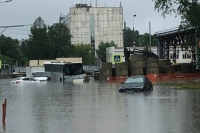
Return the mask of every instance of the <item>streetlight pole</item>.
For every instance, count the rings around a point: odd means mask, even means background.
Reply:
[[[149,49],[151,52],[151,24],[149,20],[149,41],[150,49]]]
[[[7,3],[12,1],[13,0],[9,0],[1,2],[0,3]]]
[[[134,14],[133,17],[133,46],[135,41],[134,32],[135,32],[134,29],[134,19],[136,16],[136,14]]]

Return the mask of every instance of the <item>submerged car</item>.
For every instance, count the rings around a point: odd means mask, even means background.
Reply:
[[[33,83],[42,82],[33,78],[27,77],[19,77],[11,81],[11,84],[15,84],[28,83]]]
[[[145,76],[141,75],[142,76],[138,75],[140,76],[135,76],[129,77],[124,81],[126,82],[122,82],[120,88],[119,87],[119,92],[135,91],[140,91],[149,90],[153,90],[153,86],[151,81]]]

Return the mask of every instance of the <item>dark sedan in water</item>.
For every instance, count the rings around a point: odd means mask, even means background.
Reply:
[[[140,76],[134,76],[128,77],[125,81],[124,83],[123,81],[119,89],[119,92],[134,91],[140,91],[149,90],[153,90],[153,86],[151,81],[145,76],[141,75],[142,76],[138,75]]]

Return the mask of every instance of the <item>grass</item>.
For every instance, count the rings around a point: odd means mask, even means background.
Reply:
[[[198,82],[191,81],[187,81],[185,82],[168,82],[158,83],[158,85],[167,86],[169,86],[176,89],[200,89],[200,83]]]

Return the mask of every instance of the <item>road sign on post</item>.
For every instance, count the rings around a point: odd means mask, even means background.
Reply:
[[[113,62],[112,60],[113,64],[117,63],[121,63],[122,61],[121,56],[123,55],[115,54],[117,55],[113,55]]]

